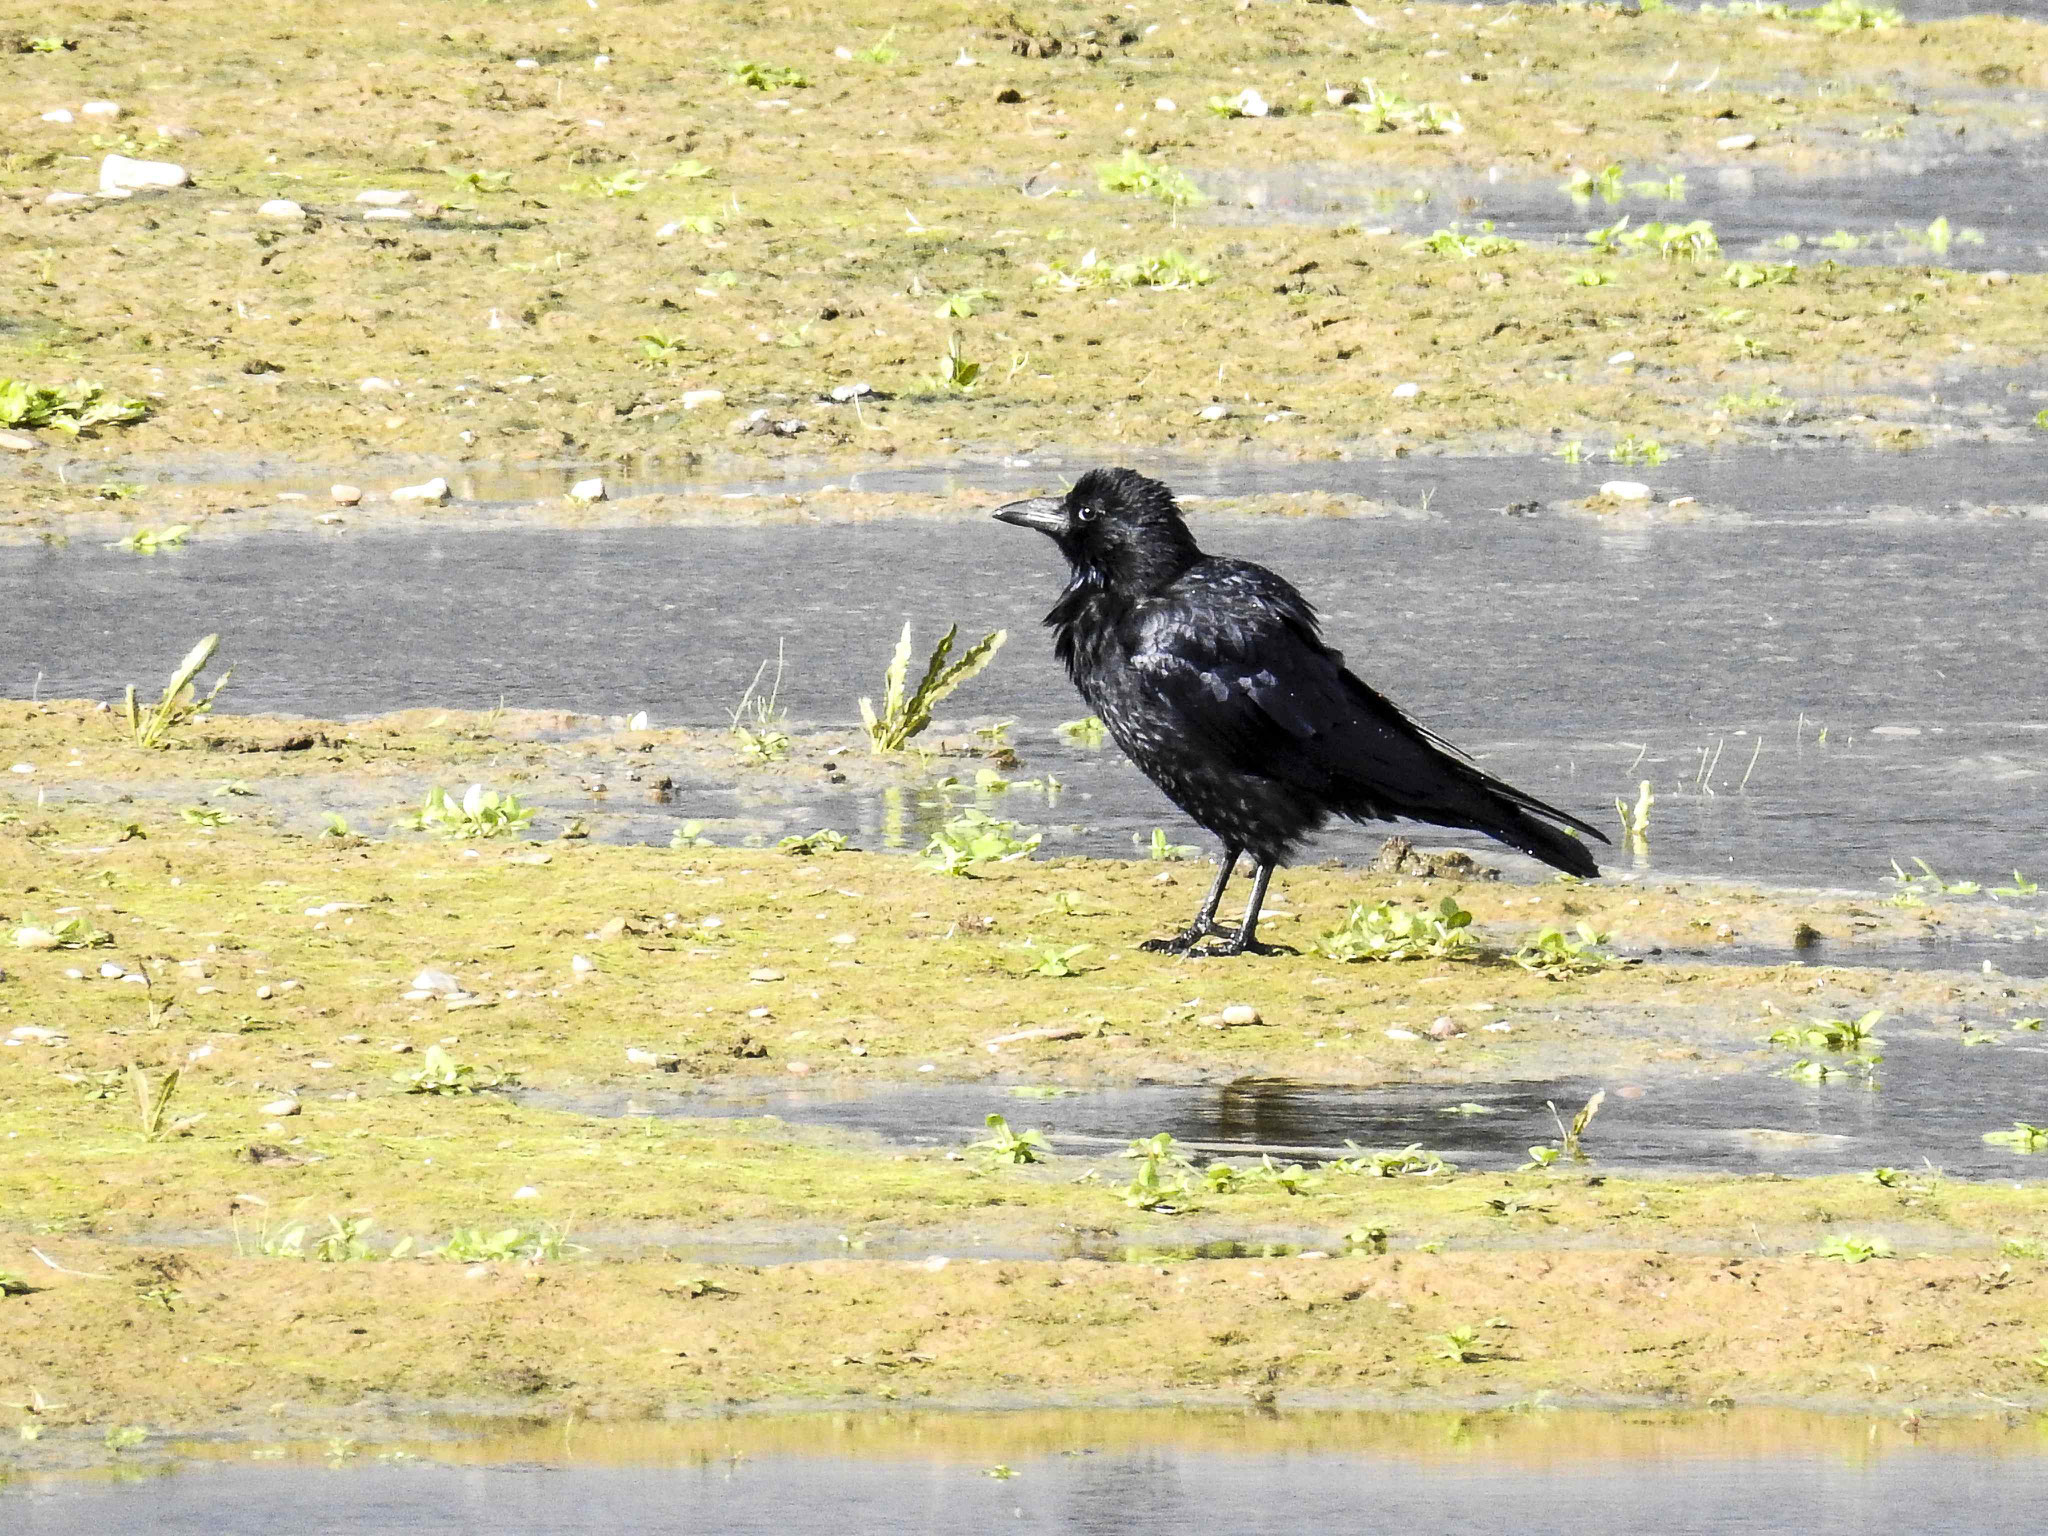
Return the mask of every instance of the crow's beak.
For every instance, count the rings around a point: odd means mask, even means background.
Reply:
[[[1064,536],[1072,527],[1062,497],[1044,496],[1010,503],[996,510],[993,515],[998,520],[1021,527],[1031,528],[1056,538]]]

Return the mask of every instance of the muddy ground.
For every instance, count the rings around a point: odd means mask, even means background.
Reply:
[[[349,724],[212,716],[145,751],[89,703],[5,704],[0,839],[5,981],[0,981],[0,1267],[10,1286],[0,1397],[56,1446],[110,1424],[292,1430],[406,1403],[620,1416],[821,1401],[1418,1401],[1529,1397],[1949,1406],[2040,1402],[2048,1224],[2035,1183],[1953,1181],[1934,1168],[1814,1179],[1606,1175],[1595,1120],[1584,1163],[1405,1174],[1348,1162],[1168,1178],[1166,1198],[1133,1195],[1138,1162],[1112,1153],[1017,1162],[989,1147],[915,1148],[771,1120],[605,1118],[545,1107],[549,1093],[983,1081],[1020,1131],[1034,1109],[992,1085],[1291,1079],[1348,1084],[1745,1069],[1775,1024],[1885,1010],[1965,1018],[1990,1031],[2048,1011],[2048,983],[1969,975],[1730,965],[1615,965],[1553,980],[1504,958],[1540,925],[1589,923],[1620,953],[1660,946],[1972,934],[2007,916],[1982,899],[1891,906],[1872,894],[1752,891],[1655,879],[1538,884],[1303,867],[1276,881],[1270,933],[1305,953],[1233,962],[1173,959],[1137,949],[1197,898],[1203,865],[1023,858],[950,877],[900,854],[607,846],[548,825],[466,840],[378,825],[325,836],[288,784],[387,775],[531,790],[610,756],[743,754],[721,733],[623,732],[577,717],[412,715]],[[1313,950],[1353,902],[1452,899],[1474,914],[1483,945],[1472,959],[1345,964]],[[946,763],[842,757],[858,773],[913,782]],[[748,1243],[793,1251],[801,1263],[733,1263]],[[822,773],[804,743],[765,774]],[[1062,976],[1039,967],[1078,944]]]
[[[425,18],[405,4],[353,6],[345,25],[303,3],[268,13],[260,38],[206,6],[147,10],[99,0],[0,35],[11,128],[0,162],[0,253],[14,298],[0,331],[0,373],[51,387],[85,375],[150,414],[75,443],[46,428],[0,452],[8,515],[44,526],[111,498],[144,523],[187,519],[186,493],[136,487],[182,465],[289,461],[380,494],[405,480],[494,460],[707,468],[940,456],[972,447],[1110,454],[1131,447],[1369,456],[1454,445],[1554,448],[1819,433],[1911,445],[1925,429],[1908,408],[1930,373],[1960,362],[1996,371],[2040,361],[2044,276],[1947,271],[1935,245],[1897,265],[1839,266],[1817,251],[1741,276],[1726,252],[1530,245],[1508,250],[1459,217],[1459,178],[1708,177],[1757,165],[1823,174],[1916,172],[1973,154],[1948,176],[1998,175],[1996,155],[2032,152],[2048,121],[2048,49],[2036,24],[1991,18],[1832,32],[1807,19],[1578,8],[1198,4],[1165,11],[929,4],[870,17],[841,6],[474,5]],[[1153,196],[1177,174],[1303,168],[1383,178],[1389,208],[1427,199],[1456,238],[1429,246],[1370,217],[1326,227],[1277,215],[1245,228]],[[91,197],[106,152],[177,161],[196,185],[119,200]],[[1099,170],[1132,152],[1151,169],[1136,193],[1105,189]],[[1211,109],[1251,88],[1273,110],[1252,118]],[[1927,224],[1941,217],[1941,175],[1927,175]],[[358,202],[365,191],[409,197],[395,210]],[[1616,216],[1589,200],[1588,230]]]

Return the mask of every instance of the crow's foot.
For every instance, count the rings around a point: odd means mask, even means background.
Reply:
[[[1261,956],[1295,956],[1300,952],[1289,946],[1262,942],[1257,940],[1243,941],[1232,934],[1219,944],[1184,952],[1196,958],[1225,958],[1248,953]]]
[[[1181,955],[1186,955],[1194,951],[1205,939],[1214,938],[1229,940],[1235,938],[1235,931],[1211,922],[1199,922],[1172,936],[1143,941],[1139,947],[1145,951]]]

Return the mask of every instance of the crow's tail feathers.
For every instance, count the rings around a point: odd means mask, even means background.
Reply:
[[[1584,878],[1597,878],[1599,871],[1591,850],[1571,833],[1518,805],[1510,804],[1500,808],[1506,813],[1497,821],[1475,828],[1564,872]],[[1541,812],[1584,830],[1604,842],[1606,838],[1596,830],[1573,817],[1542,807]]]

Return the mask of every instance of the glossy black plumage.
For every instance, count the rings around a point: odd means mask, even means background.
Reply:
[[[1334,815],[1361,821],[1402,818],[1480,831],[1575,875],[1598,874],[1591,852],[1556,823],[1601,837],[1590,825],[1482,772],[1347,670],[1340,654],[1323,643],[1314,609],[1290,583],[1254,563],[1205,555],[1195,544],[1167,487],[1127,469],[1090,470],[1064,498],[1040,498],[999,509],[997,518],[1048,533],[1068,558],[1073,578],[1045,622],[1055,631],[1055,650],[1081,694],[1125,753],[1193,820],[1223,840],[1223,871],[1194,927],[1159,946],[1186,951],[1211,934],[1230,938],[1223,952],[1255,947],[1256,911],[1271,871]],[[1214,908],[1240,852],[1251,854],[1259,874],[1245,922],[1234,937],[1215,927]]]

